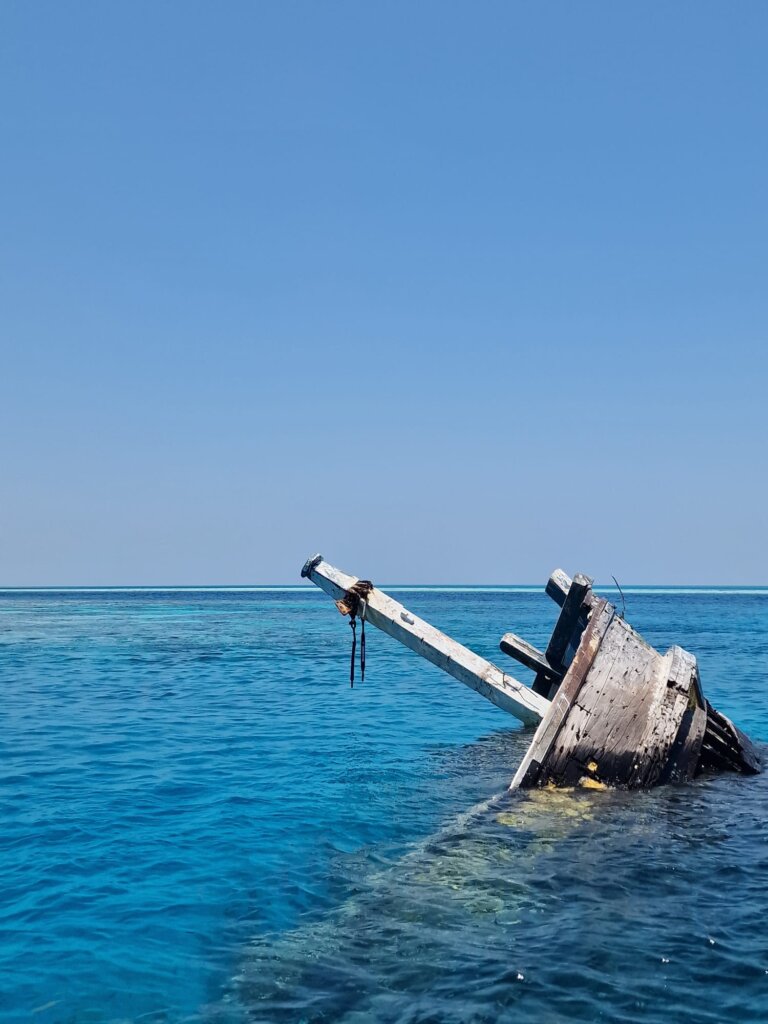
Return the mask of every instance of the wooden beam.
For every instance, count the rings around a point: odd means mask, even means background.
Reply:
[[[572,581],[562,606],[561,611],[545,653],[546,660],[549,664],[561,667],[568,646],[579,623],[585,598],[591,590],[592,580],[581,574],[577,574]],[[579,646],[577,640],[575,646]]]
[[[523,639],[513,633],[506,633],[502,638],[499,645],[502,652],[513,658],[525,666],[554,680],[558,681],[562,678],[563,672],[548,662],[545,654]]]
[[[572,581],[570,577],[563,570],[558,568],[553,571],[546,585],[545,590],[546,594],[556,602],[561,607],[563,605]]]
[[[383,631],[526,724],[537,725],[549,708],[549,701],[483,658],[455,641],[409,611],[405,607],[374,587],[365,602],[365,617],[367,622]],[[302,570],[302,577],[309,579],[335,600],[341,600],[358,579],[339,570],[316,555],[309,559]]]
[[[571,577],[561,569],[558,568],[553,571],[546,585],[545,590],[546,594],[562,608],[572,582]],[[585,606],[591,608],[594,602],[598,600],[595,594],[591,592],[585,596],[584,601]]]

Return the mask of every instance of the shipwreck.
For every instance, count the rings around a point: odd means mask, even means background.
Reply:
[[[537,731],[511,782],[511,789],[546,786],[601,788],[605,787],[642,788],[690,780],[704,772],[731,771],[754,775],[761,770],[760,759],[750,739],[705,699],[695,656],[677,645],[662,654],[649,645],[625,620],[613,604],[593,591],[591,578],[578,574],[572,579],[559,568],[551,575],[544,590],[561,608],[547,648],[543,652],[511,632],[501,638],[499,650],[536,673],[530,687],[435,628],[370,583],[340,571],[317,554],[306,561],[301,574],[331,596],[353,627],[352,678],[354,673],[358,620],[361,624],[360,650],[361,670],[365,670],[365,623],[375,626]]]

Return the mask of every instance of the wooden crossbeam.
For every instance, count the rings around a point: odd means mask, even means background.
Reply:
[[[514,633],[508,632],[502,638],[499,644],[501,651],[527,667],[552,679],[559,682],[564,672],[549,663],[544,653]]]

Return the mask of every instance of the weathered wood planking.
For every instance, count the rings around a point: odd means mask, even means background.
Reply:
[[[699,703],[696,659],[677,646],[663,656],[647,644],[606,602],[601,609],[595,605],[583,641],[547,716],[537,732],[526,758],[512,783],[513,787],[552,784],[563,787],[600,784],[633,788],[649,787],[662,782],[692,777],[697,767],[706,717]]]
[[[365,620],[377,627],[526,724],[537,725],[549,707],[549,701],[486,660],[411,613],[402,605],[374,587],[365,602]],[[342,572],[323,560],[321,556],[313,556],[304,566],[301,576],[309,579],[336,600],[342,600],[350,588],[357,582],[357,578]]]
[[[635,738],[639,744],[637,766],[624,785],[635,786],[689,780],[702,771],[731,770],[749,774],[762,771],[760,758],[752,742],[728,719],[709,704],[703,695],[695,658],[680,648],[672,648],[666,657],[669,668],[666,694],[653,674],[653,668],[663,675],[663,667],[650,658],[642,684],[648,691],[639,700],[640,711],[650,701],[646,719],[647,733]],[[563,570],[556,569],[545,586],[547,593],[562,609],[573,582]],[[619,738],[623,733],[625,743],[631,745],[633,739],[619,718],[611,727],[611,733],[601,755],[612,757],[618,748]],[[607,710],[603,704],[601,692],[599,703],[592,707],[593,714],[615,714],[610,697]],[[588,609],[597,598],[591,592],[583,601]],[[578,723],[578,708],[574,713],[574,722]],[[673,738],[675,723],[678,730]]]
[[[686,728],[686,734],[681,738],[685,713],[690,707],[692,714],[696,707],[696,694],[697,662],[692,655],[678,646],[673,646],[662,659],[657,655],[655,686],[649,689],[651,696],[645,730],[640,738],[638,750],[643,756],[636,756],[627,784],[631,788],[656,785],[674,766],[669,763],[673,748],[680,738],[682,742],[676,753],[676,771],[686,775],[691,756],[695,754],[694,766],[697,762],[703,732],[690,733]]]
[[[662,784],[672,782],[683,782],[692,780],[699,769],[702,746],[706,729],[707,718],[706,703],[703,696],[699,680],[697,663],[693,656],[679,648],[672,648],[674,652],[681,652],[682,657],[669,675],[677,680],[679,667],[691,673],[690,685],[687,689],[687,703],[683,712],[677,735],[669,751],[667,762],[659,775],[658,782]]]
[[[592,665],[614,616],[614,608],[603,600],[598,600],[593,606],[589,621],[581,639],[578,651],[570,665],[547,714],[538,728],[533,740],[510,785],[511,789],[531,787],[540,783],[542,768],[549,759],[558,736],[571,711],[574,702]]]
[[[607,745],[615,740],[615,731],[623,735],[627,730],[639,739],[638,715],[643,713],[644,692],[634,692],[645,678],[649,660],[642,645],[636,642],[628,625],[613,615],[591,667],[574,699],[570,713],[559,734],[545,768],[547,780],[563,786],[576,785],[587,772],[587,766],[603,756]],[[614,768],[612,775],[617,777],[622,773]],[[655,655],[652,649],[648,648],[648,654]],[[633,758],[637,748],[631,748]],[[601,776],[600,781],[609,781]]]

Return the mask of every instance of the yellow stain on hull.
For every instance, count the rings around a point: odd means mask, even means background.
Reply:
[[[604,791],[608,789],[608,786],[596,779],[591,778],[587,776],[583,776],[579,782],[579,788],[586,789]]]

